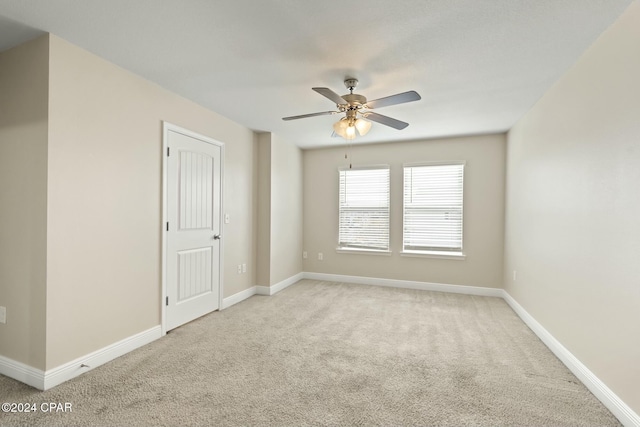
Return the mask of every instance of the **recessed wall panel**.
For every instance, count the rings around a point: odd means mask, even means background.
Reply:
[[[212,248],[207,247],[198,249],[178,252],[178,302],[212,291]]]
[[[213,184],[212,180],[213,174],[213,158],[204,154],[195,152],[181,150],[179,153],[179,224],[180,230],[206,229],[212,227],[213,221],[213,211],[212,207],[213,193]]]

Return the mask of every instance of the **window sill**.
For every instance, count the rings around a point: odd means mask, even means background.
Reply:
[[[342,248],[336,248],[336,253],[355,254],[376,255],[381,256],[379,255],[386,256],[391,256],[392,252],[388,250],[376,250],[362,249]]]
[[[444,259],[465,260],[467,256],[463,253],[449,252],[429,251],[404,251],[399,254],[405,257],[433,258],[440,259]]]

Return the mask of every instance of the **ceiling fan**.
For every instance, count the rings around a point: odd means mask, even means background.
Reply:
[[[337,111],[327,111],[286,117],[282,119],[286,121],[318,116],[345,113],[344,117],[334,124],[334,133],[348,140],[354,139],[358,135],[364,136],[370,130],[372,121],[400,130],[405,128],[410,124],[369,110],[420,100],[420,95],[414,91],[409,91],[370,101],[362,95],[353,93],[359,81],[354,78],[347,78],[344,83],[350,93],[342,96],[328,88],[314,86],[313,90],[336,103]]]

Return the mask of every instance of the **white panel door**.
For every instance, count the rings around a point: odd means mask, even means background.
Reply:
[[[166,280],[165,319],[167,331],[172,329],[219,308],[221,253],[221,153],[221,146],[169,128],[166,133],[167,156],[167,190],[166,261]]]

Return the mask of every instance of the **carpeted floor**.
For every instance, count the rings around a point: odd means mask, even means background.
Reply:
[[[44,393],[0,375],[0,402],[70,402],[72,413],[1,414],[1,426],[201,426],[224,425],[296,426],[313,425],[359,426],[375,425],[502,426],[611,426],[620,424],[519,319],[503,300],[495,298],[304,280],[270,297],[255,296],[221,312],[216,312],[177,329],[161,339]]]

